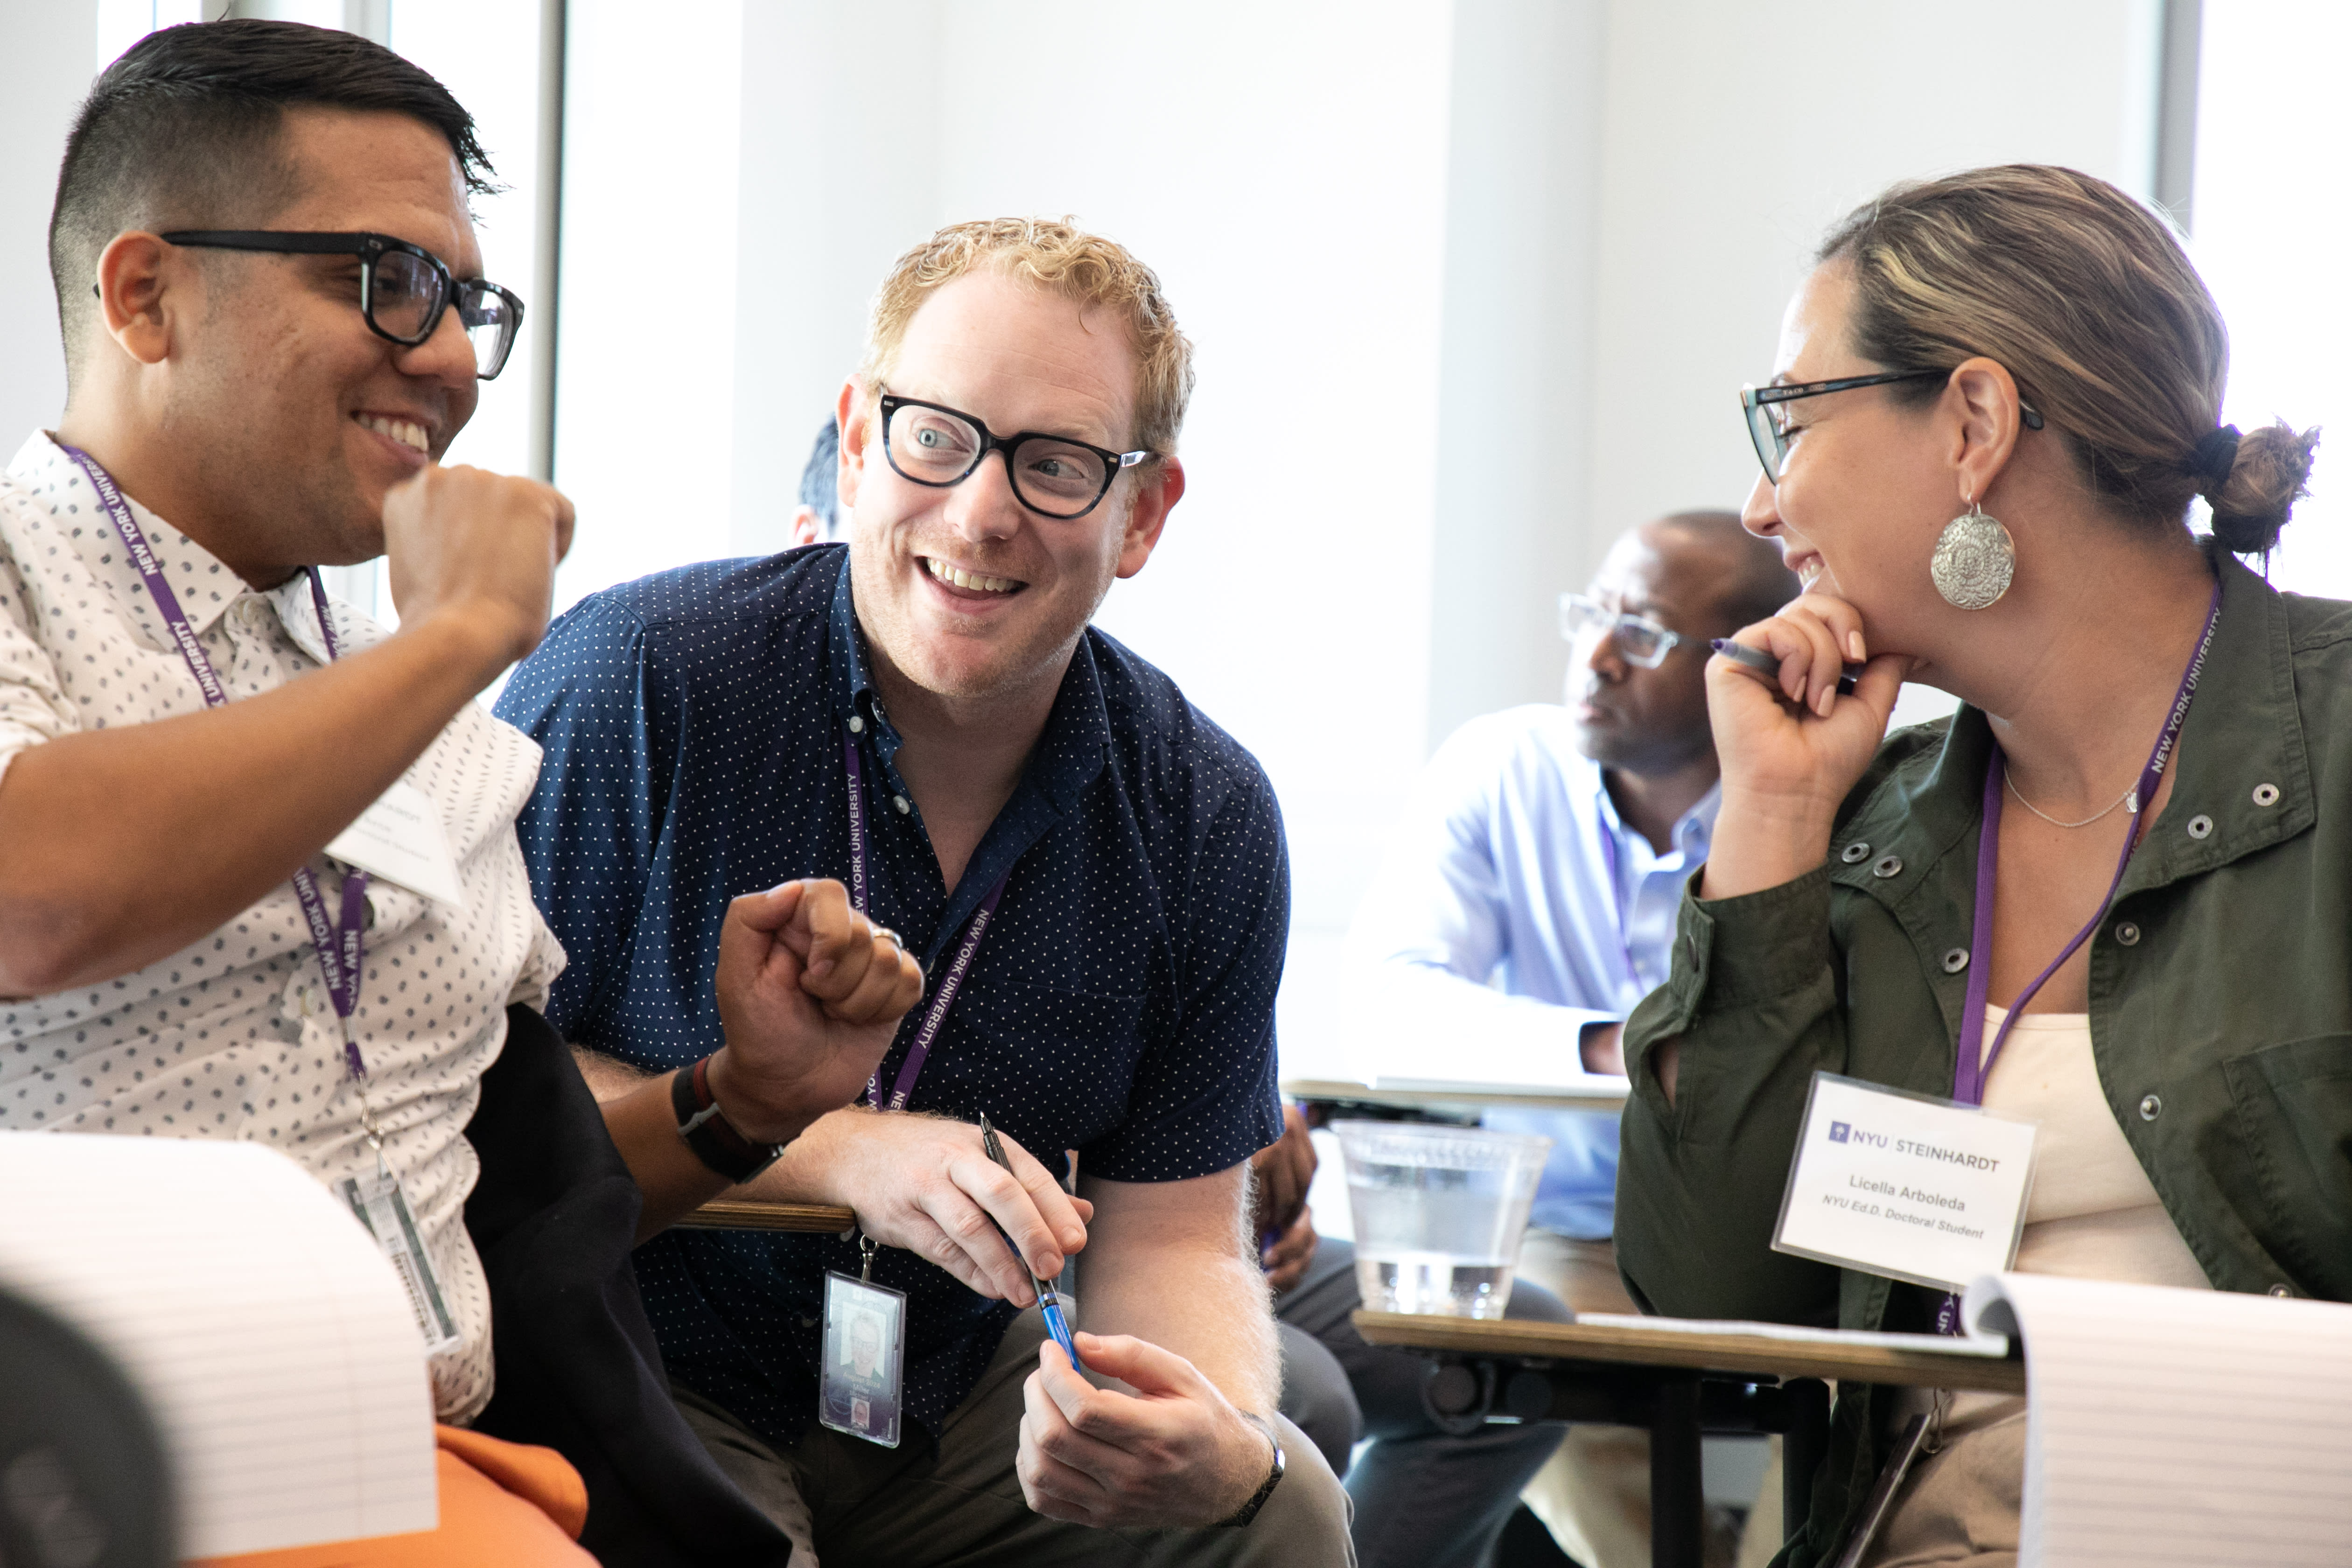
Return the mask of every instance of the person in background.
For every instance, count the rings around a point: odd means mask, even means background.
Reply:
[[[882,282],[861,362],[836,405],[847,542],[702,564],[592,596],[560,621],[499,707],[548,748],[522,844],[571,967],[556,988],[551,1020],[583,1052],[599,1093],[632,1094],[719,1045],[709,966],[719,916],[735,889],[810,875],[847,876],[934,978],[866,1098],[827,1117],[748,1186],[755,1197],[847,1205],[870,1247],[872,1281],[904,1293],[905,1432],[895,1449],[814,1421],[829,1272],[858,1279],[866,1250],[840,1238],[700,1232],[661,1237],[636,1255],[678,1402],[724,1468],[821,1558],[1035,1564],[1096,1561],[1282,1563],[1348,1561],[1347,1498],[1315,1449],[1278,1413],[1275,1332],[1259,1273],[1241,1246],[1249,1157],[1278,1134],[1273,1006],[1287,936],[1287,872],[1278,806],[1259,765],[1160,672],[1087,624],[1115,581],[1142,571],[1182,492],[1191,354],[1155,277],[1119,245],[1045,220],[955,225],[908,252]],[[1051,1279],[1083,1247],[1079,1354],[1092,1384],[1048,1339],[1029,1277]],[[978,1118],[1003,1135],[1009,1172],[987,1157]],[[1065,1194],[1066,1151],[1078,1150],[1078,1196]]]
[[[1642,1003],[1624,1032],[1635,1096],[1625,1112],[1617,1237],[1627,1285],[1645,1310],[1931,1333],[1946,1314],[1945,1292],[1772,1249],[1782,1194],[1818,1070],[2035,1122],[2035,1164],[2014,1269],[2187,1289],[2352,1300],[2352,605],[2279,594],[2235,557],[2271,552],[2310,471],[2317,431],[2221,426],[2230,350],[2223,320],[2168,221],[2106,183],[2063,167],[2011,164],[1889,189],[1834,226],[1786,310],[1771,383],[1743,396],[1762,468],[1744,516],[1807,581],[1802,598],[1737,635],[1778,665],[1760,678],[1722,657],[1706,672],[1725,794],[1710,858],[1680,906],[1671,979]],[[2028,1425],[2022,1397],[1924,1395],[1843,1383],[1809,1521],[1783,1561],[1994,1568],[2018,1561]],[[1895,1436],[1916,1415],[1933,1431],[1875,1542],[1849,1542]],[[1961,699],[1949,721],[1884,733],[1906,676]],[[2196,496],[2210,503],[2210,537],[2188,526]],[[1839,691],[1841,666],[1867,661],[1852,695]],[[2260,1506],[2293,1513],[2291,1486]]]
[[[1349,939],[1359,1007],[1351,1014],[1366,1074],[1537,1084],[1618,1079],[1621,1023],[1645,992],[1664,981],[1681,885],[1706,858],[1720,793],[1704,686],[1709,643],[1794,598],[1800,584],[1770,546],[1745,532],[1732,511],[1677,512],[1633,529],[1614,542],[1585,594],[1562,595],[1562,630],[1572,645],[1565,706],[1525,705],[1469,721],[1434,753],[1358,909]],[[1579,1312],[1631,1312],[1611,1243],[1618,1149],[1613,1114],[1493,1109],[1484,1125],[1554,1139],[1522,1249],[1513,1311],[1529,1285],[1548,1289]],[[1589,1568],[1639,1568],[1649,1562],[1647,1436],[1631,1429],[1577,1425],[1527,1488],[1526,1499],[1570,1555]],[[1335,1301],[1354,1296],[1351,1247],[1327,1242],[1277,1315],[1307,1322],[1349,1369],[1360,1398],[1394,1356],[1362,1345]],[[1469,1467],[1459,1449],[1424,1438],[1375,1447],[1349,1479],[1361,1513],[1397,1485],[1387,1470]],[[1514,1453],[1540,1461],[1550,1447],[1522,1439]]]
[[[541,637],[574,518],[564,497],[531,480],[436,465],[510,352],[521,301],[484,280],[467,196],[492,189],[470,117],[436,80],[383,47],[341,31],[244,19],[153,32],[100,76],[74,122],[58,180],[49,248],[69,376],[59,428],[29,437],[0,481],[0,1131],[254,1141],[284,1152],[325,1184],[396,1176],[444,1307],[426,1374],[438,1419],[466,1426],[492,1398],[491,1297],[463,1214],[480,1167],[464,1133],[516,1004],[542,1005],[564,956],[534,907],[512,823],[538,772],[538,749],[472,699]],[[799,885],[740,900],[725,913],[728,1111],[760,1138],[784,1140],[860,1082],[921,984],[910,963],[850,909],[839,886]],[[442,1442],[438,1531],[322,1549],[321,1561],[581,1563],[582,1479],[555,1454],[461,1433]],[[606,1108],[653,1227],[719,1192],[659,1109],[649,1138],[638,1098]],[[403,624],[391,635],[326,595],[315,568],[387,556]]]
[[[1360,1563],[1406,1568],[1475,1568],[1487,1561],[1518,1502],[1520,1489],[1562,1439],[1562,1426],[1492,1426],[1469,1435],[1444,1434],[1432,1421],[1420,1398],[1430,1363],[1410,1353],[1374,1351],[1355,1333],[1349,1316],[1361,1305],[1349,1245],[1318,1238],[1306,1198],[1318,1163],[1307,1122],[1297,1106],[1285,1106],[1285,1135],[1254,1158],[1255,1205],[1254,1226],[1275,1307],[1283,1359],[1283,1412],[1318,1441],[1343,1476],[1355,1506],[1353,1531]],[[1523,1283],[1516,1284],[1507,1314],[1512,1319],[1564,1321],[1570,1316],[1548,1290]],[[1375,1444],[1350,1469],[1351,1446],[1368,1434]]]
[[[801,477],[798,498],[790,523],[791,542],[794,547],[833,541],[839,536],[840,521],[837,478],[839,457],[838,424],[829,416],[818,428]]]

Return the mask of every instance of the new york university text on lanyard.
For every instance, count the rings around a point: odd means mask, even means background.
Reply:
[[[904,1110],[940,1030],[961,986],[1005,889],[1010,868],[990,888],[974,913],[946,972],[939,978],[886,1104],[877,1073],[869,1082],[867,1102],[876,1110]],[[866,820],[862,762],[855,737],[845,735],[844,751],[850,804],[848,821],[852,850],[850,896],[860,914],[870,914],[870,835]]]
[[[1984,1039],[1992,963],[1994,908],[2007,763],[1996,739],[1985,772],[1969,972],[1950,1100],[1912,1094],[1821,1072],[1815,1075],[1773,1246],[1777,1249],[1947,1290],[1937,1325],[1946,1333],[1958,1331],[1958,1293],[1979,1274],[2001,1271],[2014,1259],[2032,1181],[2035,1124],[1982,1110],[1986,1083],[2011,1031],[2039,992],[2099,928],[2119,890],[2186,718],[2218,624],[2222,595],[2217,584],[2200,638],[2158,736],[2126,804],[2130,821],[2109,885],[2089,919],[2051,962],[2015,995],[1988,1050]]]
[[[894,1448],[899,1443],[906,1311],[904,1293],[871,1282],[875,1244],[870,1236],[861,1238],[866,1264],[859,1279],[828,1270],[820,1361],[818,1412],[822,1426]],[[1010,868],[988,889],[944,973],[939,977],[886,1101],[878,1071],[869,1081],[866,1100],[875,1110],[903,1111],[1004,893]],[[872,853],[861,755],[854,731],[843,735],[851,847],[850,889],[853,905],[871,918]],[[1064,1345],[1076,1364],[1075,1346]]]
[[[347,1072],[359,1098],[362,1125],[377,1161],[373,1176],[342,1181],[342,1195],[389,1258],[405,1286],[428,1354],[457,1345],[458,1336],[396,1176],[384,1160],[382,1136],[365,1096],[366,1066],[352,1026],[363,977],[370,872],[354,867],[343,879],[339,909],[331,912],[309,866],[303,866],[291,879],[339,1025]],[[208,707],[226,707],[229,698],[127,503],[107,471],[82,450],[65,447],[89,482]],[[308,577],[329,661],[340,655],[326,594],[317,568],[311,567]]]

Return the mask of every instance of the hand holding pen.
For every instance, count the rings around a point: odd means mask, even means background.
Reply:
[[[1072,1367],[1083,1370],[1084,1363],[1080,1360],[1058,1297],[1051,1285],[1030,1273],[1028,1277],[1049,1333],[1068,1358]],[[1013,1173],[1013,1166],[997,1134],[983,1113],[979,1120],[983,1146],[988,1157],[1009,1173]]]
[[[1725,657],[1742,668],[1756,672],[1770,685],[1780,686],[1782,661],[1762,648],[1751,647],[1727,638],[1714,638],[1708,643],[1712,652]],[[1834,689],[1841,696],[1853,695],[1864,665],[1843,661]]]
[[[1711,652],[1728,661],[1728,668],[1778,693],[1782,700],[1820,718],[1829,718],[1838,697],[1855,695],[1871,661],[1859,611],[1837,595],[1812,586],[1772,616],[1742,628],[1735,637],[1710,639]],[[1895,690],[1910,661],[1881,658],[1898,671]]]
[[[1822,862],[1838,808],[1877,752],[1913,658],[1903,654],[1871,655],[1856,607],[1835,595],[1816,589],[1740,631],[1709,660],[1706,673],[1710,718],[1721,774],[1723,803],[1699,896],[1712,900],[1783,885]]]

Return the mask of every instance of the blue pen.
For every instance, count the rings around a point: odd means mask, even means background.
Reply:
[[[1050,1285],[1041,1280],[1032,1272],[1029,1276],[1033,1289],[1050,1335],[1065,1352],[1074,1369],[1084,1370],[1068,1327],[1057,1295]],[[1013,1170],[997,1135],[983,1113],[979,1120],[984,1149],[989,1158],[1011,1174]]]

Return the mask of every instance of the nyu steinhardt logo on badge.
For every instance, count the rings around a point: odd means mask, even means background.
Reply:
[[[1775,1250],[1945,1290],[1962,1289],[1978,1276],[2004,1270],[2012,1260],[2032,1172],[2034,1123],[1976,1108],[1821,1072],[1815,1075],[1772,1242]]]

